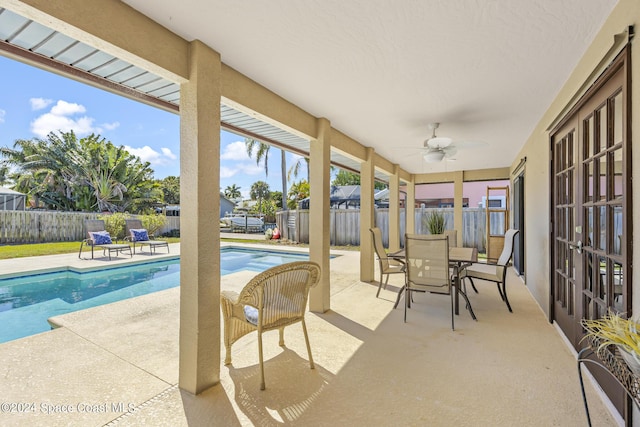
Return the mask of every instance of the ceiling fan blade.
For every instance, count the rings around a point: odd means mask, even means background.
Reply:
[[[468,149],[483,148],[488,147],[489,144],[485,142],[481,141],[475,141],[472,140],[468,141],[457,141],[453,144],[456,148],[461,149]]]

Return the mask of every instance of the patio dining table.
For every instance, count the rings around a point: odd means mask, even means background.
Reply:
[[[449,265],[454,269],[455,277],[454,283],[455,293],[454,301],[455,309],[455,314],[459,315],[459,296],[462,295],[466,302],[466,306],[474,320],[477,320],[467,295],[461,288],[460,271],[470,264],[478,261],[477,248],[463,247],[449,247]],[[388,253],[388,257],[396,259],[403,262],[406,262],[406,257],[404,249],[394,252]],[[405,289],[404,286],[398,294],[397,299],[394,305],[394,309],[396,308]]]

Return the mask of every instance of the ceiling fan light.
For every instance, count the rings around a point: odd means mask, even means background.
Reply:
[[[444,152],[440,151],[437,151],[433,150],[435,151],[430,151],[426,152],[423,156],[425,162],[430,163],[436,163],[441,161],[444,157]]]

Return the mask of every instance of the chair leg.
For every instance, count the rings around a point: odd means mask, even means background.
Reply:
[[[382,281],[383,274],[381,271],[380,276],[379,286],[377,291],[376,298],[380,297],[379,296],[379,295],[382,285],[383,282]],[[386,289],[386,284],[385,287]]]
[[[455,309],[454,298],[454,293],[452,292],[450,292],[451,298],[451,320],[452,330],[455,330],[454,323],[454,313]]]
[[[302,322],[302,326],[305,338],[308,354],[310,365],[310,369],[314,369],[316,367],[315,366],[312,355],[308,336],[306,325],[304,318],[303,318],[301,324]]]
[[[264,368],[263,355],[263,353],[262,332],[258,330],[258,337],[259,353],[259,357],[261,381],[260,389],[265,390]]]
[[[406,323],[407,311],[408,308],[410,303],[409,303],[411,296],[410,297],[411,292],[409,288],[406,285],[405,287],[405,299],[404,318],[404,323]]]
[[[513,312],[508,299],[507,297],[506,288],[506,282],[503,282],[502,285],[501,295],[503,296],[503,300],[506,304],[508,308],[509,312]],[[498,286],[499,288],[499,283]]]
[[[478,291],[471,277],[465,277],[468,278],[470,280],[471,284],[472,287],[476,294],[477,292],[478,294]]]
[[[284,337],[284,328],[280,328],[279,331],[279,346],[281,346],[281,347],[285,346]]]

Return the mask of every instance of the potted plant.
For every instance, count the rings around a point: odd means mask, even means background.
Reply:
[[[427,229],[429,230],[430,234],[443,234],[445,227],[445,220],[444,215],[442,211],[436,211],[431,212],[427,215],[425,220]]]
[[[583,319],[581,322],[587,333],[585,339],[591,337],[599,343],[598,350],[611,345],[615,345],[618,349],[620,354],[626,362],[634,374],[640,375],[640,335],[638,332],[640,329],[640,324],[636,318],[626,319],[611,311],[601,319]]]

